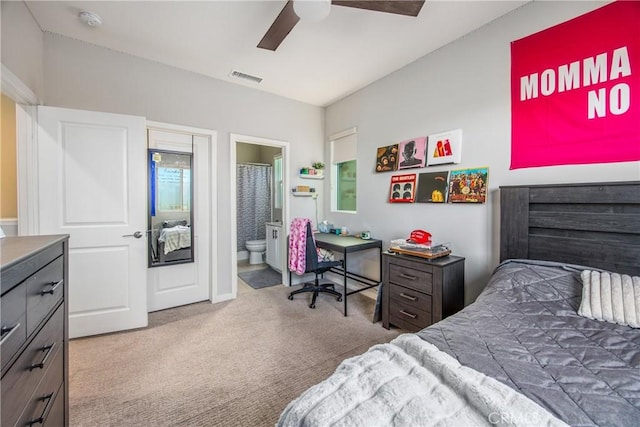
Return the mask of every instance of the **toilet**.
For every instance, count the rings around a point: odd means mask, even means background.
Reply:
[[[251,240],[246,242],[245,246],[249,252],[249,264],[259,264],[263,263],[263,257],[262,257],[266,250],[266,240]]]

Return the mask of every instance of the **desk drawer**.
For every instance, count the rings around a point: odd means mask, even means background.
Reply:
[[[432,298],[430,295],[397,285],[392,284],[389,289],[391,301],[398,301],[398,302],[408,306],[413,307],[419,310],[424,310],[431,311],[432,303]]]
[[[25,403],[33,393],[39,383],[50,366],[54,369],[62,369],[61,360],[58,366],[52,365],[58,352],[63,353],[64,307],[61,305],[9,370],[2,379],[1,389],[2,397],[1,410],[3,427],[14,425],[24,408]]]
[[[423,293],[431,294],[433,281],[432,277],[431,268],[425,269],[422,265],[420,270],[409,267],[401,264],[391,263],[389,266],[389,281]]]
[[[62,386],[64,374],[63,363],[63,351],[58,351],[36,390],[31,396],[26,405],[26,407],[17,424],[19,426],[25,426],[41,424],[47,424],[47,419],[53,408],[58,394],[64,390]]]
[[[27,285],[27,308],[28,312],[27,321],[27,333],[30,335],[38,326],[42,321],[62,299],[64,286],[63,281],[63,257],[61,256],[37,272],[26,281]]]
[[[27,336],[26,311],[26,284],[22,283],[2,296],[0,305],[1,319],[1,329],[0,356],[2,360],[2,368],[12,360],[16,352],[24,342]]]

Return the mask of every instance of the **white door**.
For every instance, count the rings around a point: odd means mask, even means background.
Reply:
[[[208,137],[190,134],[150,129],[148,133],[148,144],[150,148],[175,152],[189,153],[193,152],[192,166],[193,188],[193,198],[191,206],[193,210],[193,222],[192,227],[195,262],[175,265],[167,265],[150,268],[149,272],[148,293],[148,308],[150,312],[210,299],[209,258],[209,223],[210,202],[209,175],[209,150],[210,142]],[[158,216],[163,213],[155,211]]]
[[[48,107],[38,107],[38,178],[39,234],[69,234],[69,337],[77,337],[147,326],[146,272],[147,268],[146,247],[146,157],[145,118],[139,117]]]

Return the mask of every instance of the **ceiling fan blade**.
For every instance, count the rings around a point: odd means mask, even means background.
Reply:
[[[275,51],[282,42],[298,22],[300,18],[295,13],[293,7],[293,1],[289,0],[284,7],[271,26],[267,31],[257,47],[269,50]]]
[[[424,4],[424,0],[390,0],[386,1],[378,0],[332,0],[332,5],[343,6],[376,11],[403,15],[417,17],[421,9]]]

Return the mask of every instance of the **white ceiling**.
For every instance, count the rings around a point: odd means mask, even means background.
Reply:
[[[257,48],[257,44],[285,4],[285,0],[254,1],[228,0],[217,1],[26,1],[27,6],[43,30],[234,83],[239,84],[318,106],[326,106],[528,2],[526,1],[443,1],[427,0],[417,18],[332,5],[329,17],[318,23],[300,21],[275,52]],[[93,11],[102,17],[103,25],[98,28],[85,27],[78,18],[80,10]],[[259,85],[228,76],[233,69],[264,78]]]

